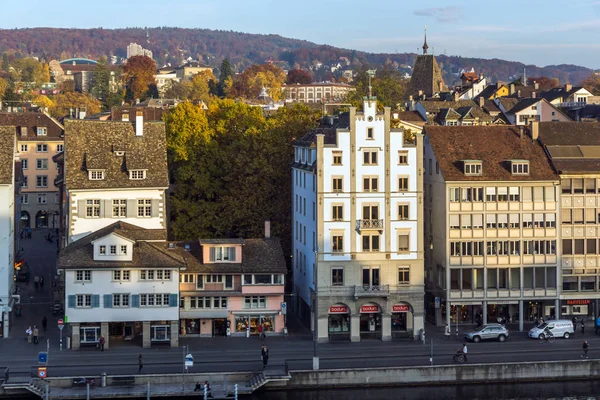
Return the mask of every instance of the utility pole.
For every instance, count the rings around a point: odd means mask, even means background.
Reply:
[[[187,346],[184,346],[182,347],[183,351],[183,356],[182,375],[182,392],[185,393],[185,372],[187,368],[186,366],[186,362]]]

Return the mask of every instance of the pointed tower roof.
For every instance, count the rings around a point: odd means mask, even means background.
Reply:
[[[426,31],[427,27],[425,25],[424,32],[424,43],[422,47],[423,49],[423,55],[427,55],[428,53],[428,47],[426,39]]]
[[[411,95],[415,97],[419,96],[419,92],[427,97],[431,97],[436,93],[443,92],[448,90],[442,77],[441,70],[438,65],[435,56],[428,54],[428,46],[426,40],[426,26],[425,28],[425,39],[423,47],[423,55],[418,55],[413,68],[413,72],[408,86],[407,95]]]

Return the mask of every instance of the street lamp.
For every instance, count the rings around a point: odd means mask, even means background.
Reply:
[[[313,339],[314,344],[313,361],[313,370],[319,370],[318,342],[318,286],[318,278],[317,280],[318,272],[318,248],[315,252],[315,270],[312,272],[317,275],[317,276],[313,277],[314,287],[314,293],[313,312],[314,316]]]

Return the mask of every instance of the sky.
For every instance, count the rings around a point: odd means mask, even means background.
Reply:
[[[431,52],[467,57],[496,58],[541,66],[557,64],[575,64],[600,70],[600,0],[505,0],[501,2],[485,0],[458,0],[453,2],[437,0],[305,0],[296,2],[281,0],[178,0],[173,2],[162,0],[104,0],[100,1],[78,0],[30,0],[21,2],[0,0],[0,28],[6,29],[30,27],[92,28],[154,27],[163,26],[228,30],[251,33],[272,34],[345,48],[374,52],[416,52],[422,46],[424,26],[427,26],[427,39]]]

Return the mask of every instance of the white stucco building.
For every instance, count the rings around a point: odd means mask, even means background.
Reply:
[[[318,319],[317,332],[319,342],[341,338],[354,341],[369,337],[387,340],[397,337],[417,335],[423,327],[423,241],[421,232],[422,210],[422,135],[406,137],[404,130],[391,128],[390,108],[377,114],[375,98],[364,101],[362,113],[353,108],[338,119],[327,117],[319,128],[312,130],[295,142],[295,162],[293,166],[293,260],[295,307],[305,321],[310,319],[314,329],[314,311]]]

